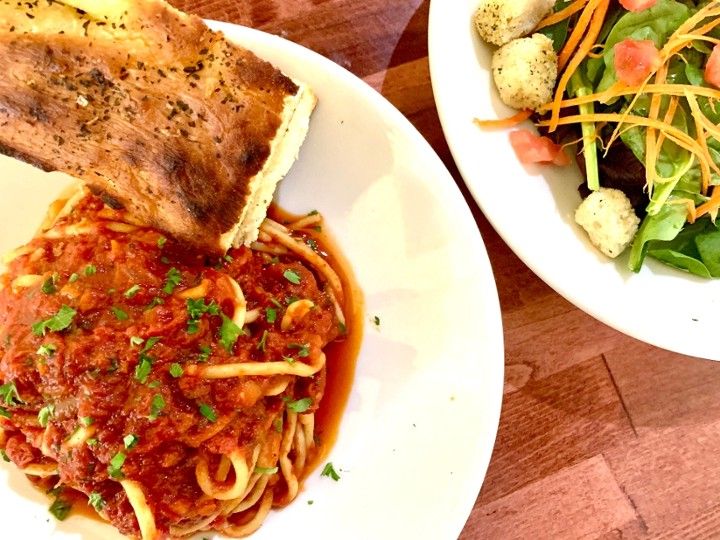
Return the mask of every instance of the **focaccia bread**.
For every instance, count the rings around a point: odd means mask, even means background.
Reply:
[[[22,2],[0,0],[0,145],[0,151],[49,171],[61,171],[81,180],[111,205],[125,207],[143,222],[174,235],[180,241],[212,254],[224,253],[230,245],[253,242],[277,184],[293,164],[307,131],[316,99],[310,87],[292,79],[251,52],[227,40],[222,33],[210,30],[200,18],[182,13],[160,0],[77,0]]]

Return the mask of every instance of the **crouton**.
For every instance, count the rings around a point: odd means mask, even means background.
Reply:
[[[552,40],[544,35],[535,33],[532,37],[520,38],[511,41],[494,52],[491,63],[494,80],[502,101],[508,106],[518,109],[536,109],[552,100],[557,77],[558,64],[557,55],[554,50]]]
[[[546,15],[551,12],[556,0],[482,0],[475,13],[475,26],[482,39],[491,44],[501,46],[516,38],[528,35]]]
[[[588,234],[591,242],[603,253],[611,258],[618,257],[633,240],[638,228],[640,221],[634,211],[628,198],[621,190],[610,188],[600,188],[592,193],[580,204],[575,213],[575,221],[583,227]]]

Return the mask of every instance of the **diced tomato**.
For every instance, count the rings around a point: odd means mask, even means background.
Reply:
[[[653,6],[657,3],[657,0],[620,0],[620,3],[626,10],[636,12],[644,10]]]
[[[560,145],[558,145],[549,138],[544,136],[539,136],[527,129],[520,129],[510,132],[509,136],[510,142],[520,162],[525,164],[540,163],[550,163],[561,166],[568,165],[571,161]]]
[[[720,45],[715,45],[708,59],[706,66],[705,65],[704,77],[707,82],[719,88],[720,88]]]
[[[614,65],[618,79],[628,85],[635,86],[643,83],[648,76],[649,76],[662,65],[660,54],[653,41],[649,40],[634,40],[629,37],[614,46],[615,56]]]

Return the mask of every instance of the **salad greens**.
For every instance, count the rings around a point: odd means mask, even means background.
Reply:
[[[647,255],[679,269],[708,278],[720,278],[720,228],[715,224],[713,211],[694,220],[694,208],[708,201],[713,188],[703,190],[703,174],[700,157],[668,136],[663,140],[655,158],[655,180],[648,191],[649,201],[646,207],[636,209],[643,219],[630,251],[629,268],[638,273]],[[597,41],[605,46],[598,53],[587,56],[570,80],[567,90],[570,98],[600,93],[612,88],[617,81],[614,46],[627,38],[635,40],[651,40],[660,51],[673,37],[678,28],[708,3],[688,0],[659,0],[653,7],[637,12],[628,12],[613,1]],[[715,125],[720,124],[720,101],[693,94],[691,100],[681,94],[673,105],[668,95],[662,95],[658,119],[671,118],[670,125],[694,140],[698,139],[698,112]],[[667,84],[683,85],[685,89],[711,87],[702,76],[713,44],[699,36],[667,61]],[[609,113],[650,116],[652,98],[650,94],[619,95],[606,102],[596,101],[580,105],[580,114]],[[588,143],[599,128],[606,136],[618,128],[617,123],[603,126],[583,121],[581,127],[584,136],[585,174],[589,189],[597,189],[598,168],[597,159],[598,145]],[[624,144],[643,164],[647,163],[646,127],[629,122],[616,130],[618,137],[612,144]],[[553,39],[556,50],[560,50],[569,35],[568,19],[540,31]],[[720,140],[708,135],[706,139],[707,154],[715,165],[720,165]],[[703,34],[712,38],[720,38],[720,23]],[[709,186],[720,185],[720,176],[710,169]],[[557,2],[556,12],[565,7],[571,2],[564,0]],[[703,19],[695,28],[714,19]]]

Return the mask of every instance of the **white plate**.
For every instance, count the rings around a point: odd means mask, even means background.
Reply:
[[[477,496],[489,461],[499,418],[503,379],[503,344],[499,304],[491,268],[478,229],[454,181],[432,149],[403,116],[370,87],[332,62],[299,46],[267,34],[227,24],[212,25],[315,88],[319,102],[298,161],[282,183],[276,198],[282,207],[297,213],[320,209],[352,267],[365,296],[365,330],[354,383],[336,444],[329,457],[342,477],[337,483],[313,471],[297,500],[286,509],[272,513],[254,538],[388,539],[407,538],[449,539],[458,537]],[[0,498],[4,531],[23,532],[17,538],[119,538],[111,527],[80,516],[58,523],[47,514],[48,499],[28,487],[24,477],[7,464],[0,465]],[[0,252],[29,240],[47,206],[63,185],[62,176],[46,174],[4,157],[0,161]],[[379,329],[368,320],[380,317]]]
[[[583,181],[579,169],[573,165],[564,168],[536,166],[522,167],[511,149],[506,132],[482,131],[473,124],[473,117],[484,119],[507,117],[515,112],[501,104],[490,73],[491,47],[482,42],[475,31],[472,18],[479,0],[456,0],[449,2],[436,0],[431,3],[429,21],[429,51],[432,85],[443,129],[458,167],[469,189],[485,215],[503,239],[525,264],[556,291],[578,307],[611,327],[650,344],[684,354],[720,360],[720,347],[709,337],[716,333],[720,295],[720,280],[709,281],[667,267],[649,258],[639,275],[627,270],[627,253],[612,262],[593,248],[581,228],[574,223],[573,214],[580,200],[576,187]]]

